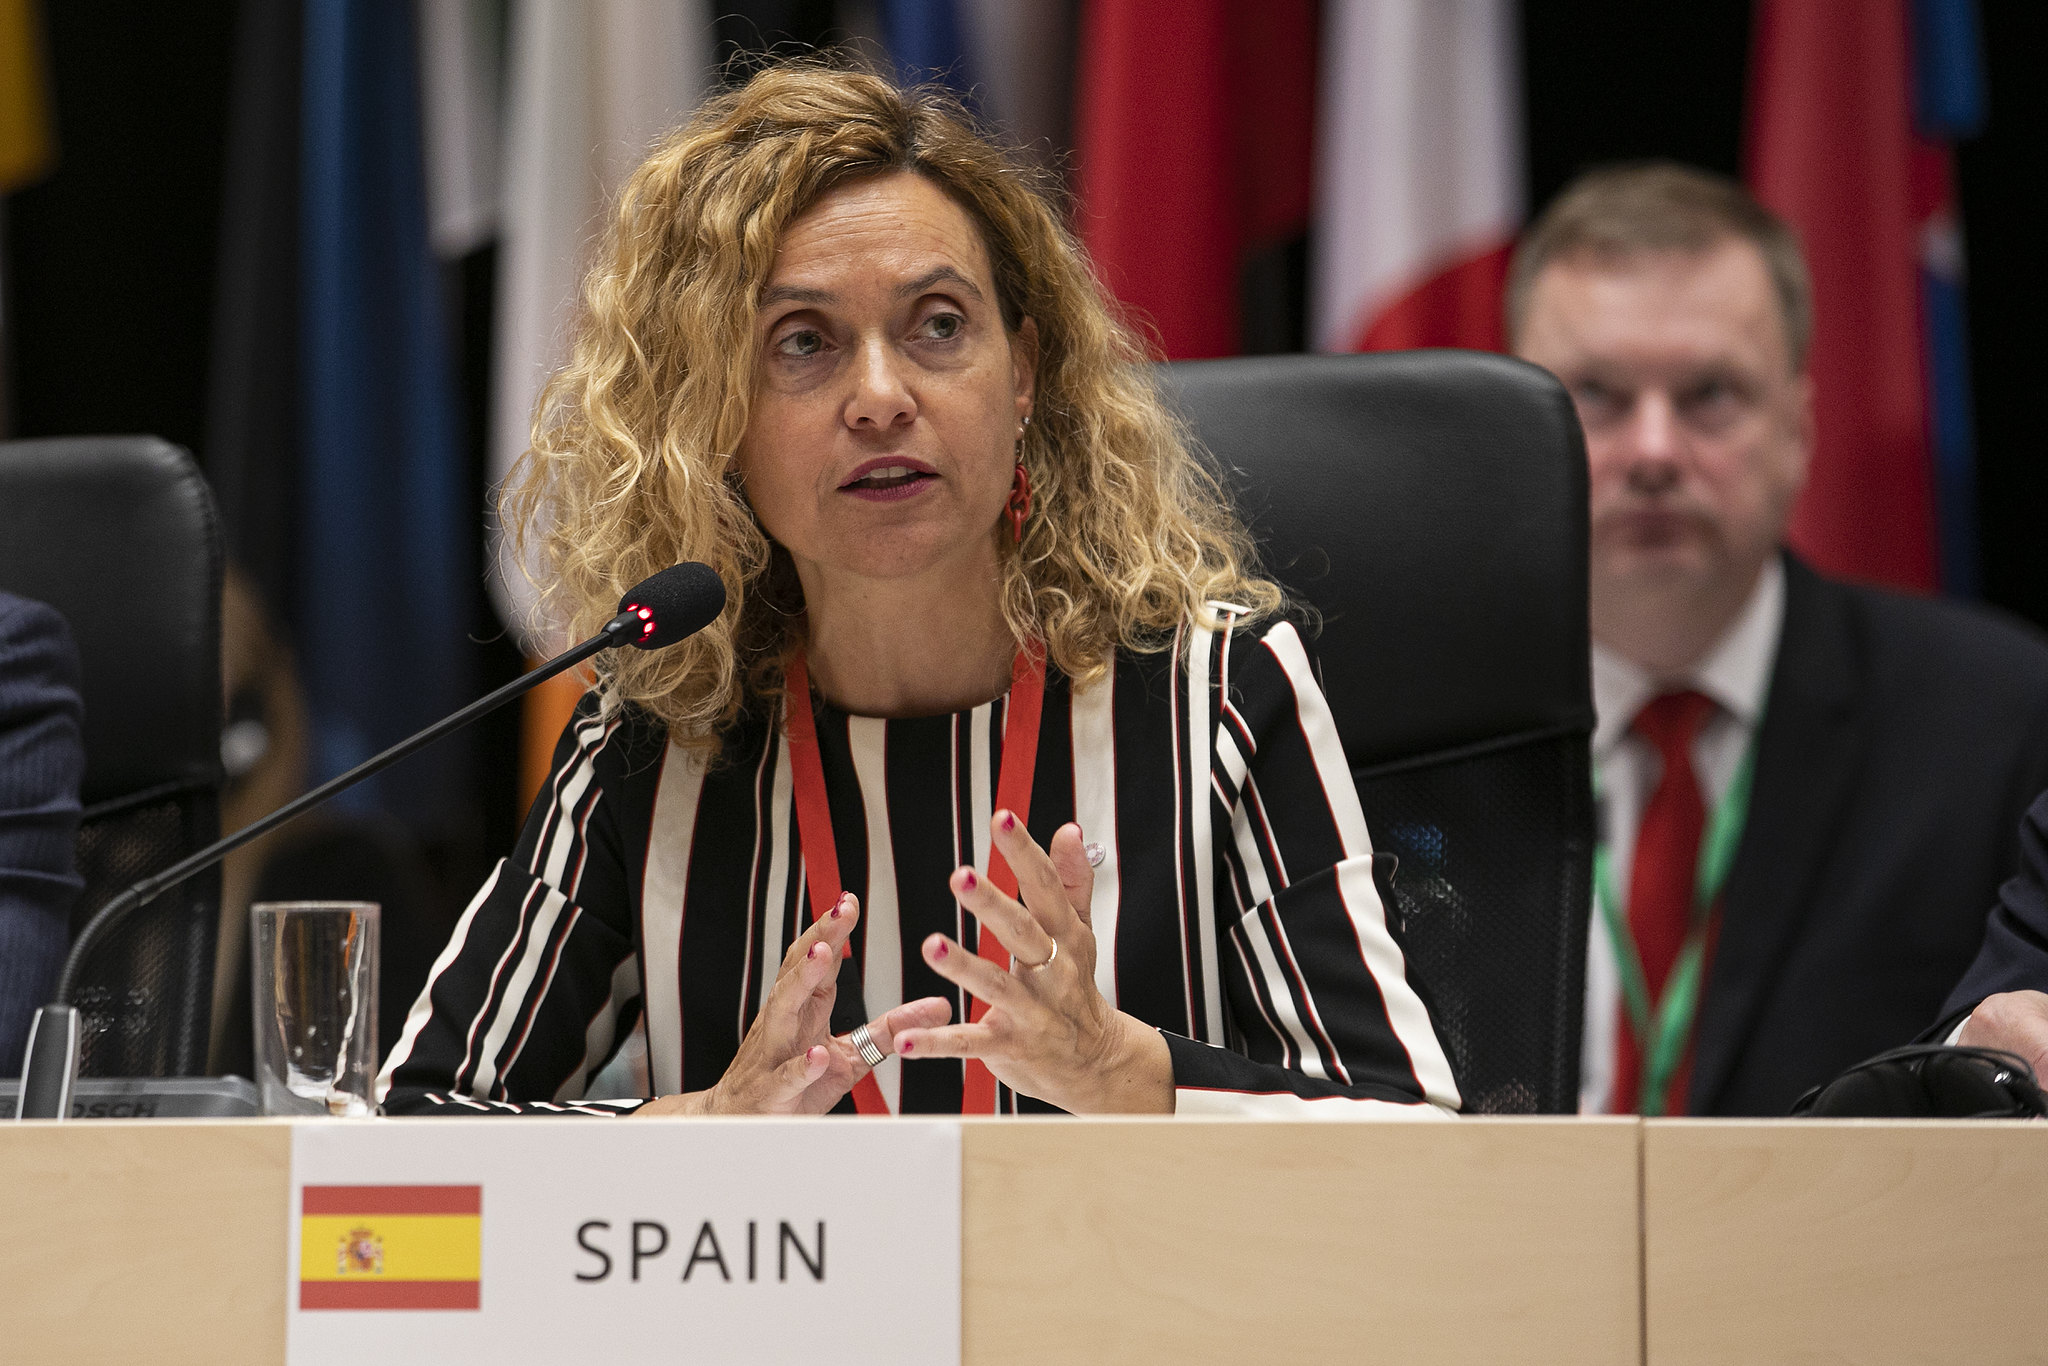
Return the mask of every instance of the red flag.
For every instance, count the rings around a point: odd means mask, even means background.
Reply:
[[[1913,175],[1914,146],[1907,21],[1903,0],[1869,0],[1854,6],[1825,5],[1806,0],[1759,0],[1749,96],[1748,177],[1758,197],[1797,228],[1813,279],[1815,330],[1809,364],[1815,389],[1816,439],[1807,485],[1793,513],[1788,539],[1804,555],[1829,572],[1921,591],[1935,586],[1935,524],[1926,425]]]
[[[1240,346],[1239,266],[1249,251],[1300,230],[1307,221],[1310,189],[1315,22],[1312,0],[1244,6],[1221,0],[1099,0],[1085,10],[1077,120],[1077,228],[1109,290],[1155,325],[1169,359],[1230,355]]]

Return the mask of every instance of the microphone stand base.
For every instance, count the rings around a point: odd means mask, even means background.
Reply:
[[[52,1004],[38,1008],[32,1025],[23,1063],[17,1119],[68,1120],[80,1054],[80,1019],[76,1007]]]

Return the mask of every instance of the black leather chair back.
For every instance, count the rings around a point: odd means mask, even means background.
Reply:
[[[0,588],[56,607],[69,621],[81,658],[87,757],[78,857],[85,888],[73,912],[74,933],[99,906],[129,884],[218,837],[219,743],[222,721],[220,621],[222,548],[212,496],[188,453],[153,437],[93,437],[0,443]],[[85,962],[74,1001],[83,1015],[82,1071],[99,1076],[197,1075],[205,1071],[219,899],[217,877],[203,875],[139,911]]]
[[[1166,366],[1165,389],[1223,470],[1260,542],[1267,570],[1322,618],[1313,642],[1377,850],[1397,855],[1390,920],[1446,1046],[1469,1112],[1568,1113],[1576,1110],[1593,828],[1589,749],[1592,721],[1587,602],[1588,487],[1583,437],[1568,396],[1547,372],[1493,354],[1429,351],[1355,356],[1277,356]]]

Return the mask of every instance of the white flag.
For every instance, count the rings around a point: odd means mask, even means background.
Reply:
[[[530,444],[535,402],[546,379],[566,361],[579,287],[611,198],[660,137],[687,118],[706,91],[712,72],[712,24],[704,0],[514,0],[510,18],[508,86],[490,445],[493,492]],[[532,621],[533,590],[525,572],[512,560],[509,539],[495,534],[493,596],[501,615],[536,654],[554,649],[559,627]]]
[[[429,234],[435,253],[444,260],[456,260],[490,241],[498,228],[498,181],[501,170],[499,141],[502,118],[503,51],[502,12],[496,0],[417,0]]]
[[[1316,347],[1328,351],[1434,346],[1499,347],[1500,286],[1526,201],[1516,4],[1511,0],[1329,0],[1324,22],[1311,328]]]

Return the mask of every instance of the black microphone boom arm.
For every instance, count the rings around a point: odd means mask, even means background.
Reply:
[[[656,650],[694,633],[719,615],[726,595],[716,574],[703,564],[680,564],[645,580],[621,600],[619,613],[592,637],[247,826],[125,889],[96,911],[74,941],[62,967],[53,1002],[37,1010],[23,1062],[18,1119],[67,1119],[79,1059],[80,1023],[70,999],[81,967],[93,947],[123,919],[165,892],[220,862],[230,853],[450,733],[465,726],[606,649],[626,645]]]
[[[127,914],[224,859],[229,854],[323,802],[526,693],[544,681],[623,641],[628,627],[623,616],[607,626],[605,631],[513,680],[489,694],[279,808],[255,822],[124,890],[95,913],[78,935],[65,962],[54,996],[54,1004],[68,1006],[79,968],[91,947]]]

